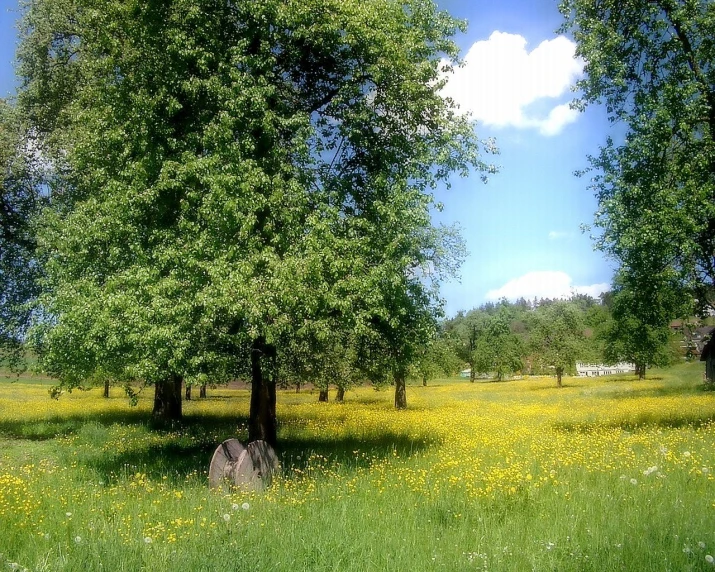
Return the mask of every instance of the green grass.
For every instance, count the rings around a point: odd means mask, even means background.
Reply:
[[[102,399],[100,389],[48,399],[46,384],[36,379],[0,384],[0,567],[34,570],[376,570],[594,570],[713,570],[706,556],[715,554],[715,394],[703,390],[700,364],[683,364],[669,370],[651,372],[645,382],[626,377],[591,379],[568,378],[560,391],[551,378],[472,384],[467,380],[439,380],[424,388],[415,384],[408,388],[409,411],[393,411],[391,392],[362,388],[348,392],[345,403],[317,404],[317,393],[280,392],[278,402],[281,475],[267,492],[209,491],[205,480],[209,459],[217,444],[229,437],[245,438],[249,394],[244,390],[214,390],[207,399],[185,403],[185,422],[174,427],[154,427],[149,421],[150,395],[142,394],[138,407],[132,409],[116,387],[110,399]]]

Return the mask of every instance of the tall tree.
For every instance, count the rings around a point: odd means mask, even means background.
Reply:
[[[248,439],[276,440],[275,391],[280,345],[308,323],[328,333],[333,325],[380,337],[400,365],[407,359],[425,320],[439,304],[424,277],[441,269],[440,258],[450,247],[450,234],[433,230],[429,216],[435,187],[456,171],[486,170],[472,125],[441,97],[442,75],[456,61],[457,49],[450,37],[462,26],[428,1],[328,0],[171,1],[158,3],[87,0],[36,1],[29,6],[21,49],[22,101],[64,173],[65,190],[56,208],[47,211],[39,240],[48,262],[42,316],[47,320],[36,329],[46,366],[73,383],[101,365],[117,379],[141,378],[156,385],[155,414],[172,417],[180,416],[180,380],[221,379],[249,370],[253,385]],[[236,364],[237,354],[250,362]]]
[[[448,327],[454,341],[456,354],[466,363],[470,366],[470,380],[473,384],[476,378],[476,354],[477,344],[487,315],[480,309],[474,309],[464,314],[460,314],[450,321]]]
[[[575,305],[566,301],[555,301],[550,304],[541,306],[533,312],[530,341],[532,348],[544,365],[554,369],[557,379],[557,386],[562,388],[562,377],[565,372],[572,371],[575,367],[575,363],[583,351],[584,327],[581,315]]]
[[[577,43],[577,55],[585,60],[585,77],[577,84],[583,94],[580,105],[604,102],[610,121],[627,127],[623,142],[608,139],[599,156],[590,158],[593,184],[599,203],[595,224],[601,231],[596,244],[621,262],[622,272],[642,280],[640,288],[654,275],[668,281],[674,273],[682,295],[694,295],[701,309],[712,308],[715,276],[715,57],[715,3],[705,0],[564,0],[559,7],[566,18],[564,30],[572,32]]]
[[[645,378],[647,366],[667,366],[671,360],[669,349],[670,333],[669,325],[671,316],[679,313],[677,296],[671,284],[659,282],[652,277],[648,280],[632,280],[631,275],[621,274],[616,276],[612,306],[612,319],[606,329],[605,357],[608,362],[626,361],[634,363],[639,380]]]
[[[498,381],[522,368],[522,360],[523,348],[520,340],[511,328],[511,317],[506,306],[502,305],[498,309],[496,313],[486,316],[476,342],[474,352],[474,367],[478,373],[487,374],[495,374]]]

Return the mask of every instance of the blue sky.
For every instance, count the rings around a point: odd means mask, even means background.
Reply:
[[[554,31],[562,24],[555,0],[437,0],[439,7],[468,22],[468,31],[457,38],[467,65],[455,73],[448,86],[449,94],[477,119],[476,129],[481,138],[495,137],[501,155],[492,158],[501,170],[484,185],[477,174],[466,179],[454,178],[451,190],[440,190],[437,197],[444,205],[444,211],[435,215],[436,222],[460,224],[470,254],[462,267],[461,278],[442,285],[448,316],[500,297],[552,297],[564,295],[575,289],[595,295],[609,285],[614,265],[593,249],[591,238],[581,233],[580,226],[591,222],[597,203],[587,187],[587,178],[578,179],[573,172],[586,166],[586,155],[595,153],[606,138],[609,127],[603,110],[595,106],[579,114],[569,111],[567,104],[575,96],[568,88],[580,75],[580,64],[572,58],[574,44]],[[13,60],[16,40],[17,1],[0,0],[0,96],[14,92]]]
[[[581,74],[581,64],[573,59],[573,42],[555,33],[562,21],[555,0],[507,0],[493,1],[437,0],[440,7],[468,21],[468,31],[456,38],[467,64],[452,79],[456,85],[449,94],[476,117],[479,137],[495,137],[501,154],[493,159],[501,168],[484,186],[477,176],[454,180],[452,188],[438,194],[446,208],[436,219],[444,223],[460,223],[470,254],[463,266],[461,280],[447,283],[442,288],[448,316],[502,296],[534,298],[566,295],[573,289],[595,295],[609,285],[615,265],[593,249],[593,241],[579,230],[582,224],[590,224],[597,206],[586,177],[578,178],[572,173],[587,166],[586,155],[597,153],[610,128],[603,110],[594,106],[579,114],[569,110],[567,104],[575,95],[569,88]]]

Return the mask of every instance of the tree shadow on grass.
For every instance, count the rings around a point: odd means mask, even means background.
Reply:
[[[182,482],[193,479],[206,480],[210,461],[218,445],[226,439],[236,438],[246,443],[248,419],[244,417],[206,414],[185,416],[180,423],[156,423],[143,411],[127,411],[77,416],[66,416],[37,420],[0,422],[0,434],[12,439],[42,441],[71,436],[75,437],[74,441],[57,450],[58,462],[76,462],[90,470],[87,477],[105,482],[114,482],[139,472],[157,481],[166,477],[170,482]],[[429,447],[435,441],[428,439],[416,439],[410,435],[391,432],[372,433],[356,437],[319,437],[309,434],[296,436],[289,428],[283,435],[279,426],[277,453],[284,471],[290,475],[295,468],[304,471],[310,467],[314,470],[327,466],[352,468],[367,467],[378,460],[395,457],[408,457]],[[118,443],[116,434],[109,431],[116,426],[139,429],[138,433],[130,433]]]
[[[16,420],[0,420],[0,435],[15,439],[23,439],[35,441],[41,441],[73,435],[88,423],[96,423],[105,426],[109,426],[118,424],[135,425],[147,424],[148,420],[145,411],[129,410],[125,412],[78,415],[66,415],[50,416],[44,419]]]
[[[176,483],[194,479],[206,482],[210,461],[219,442],[209,440],[201,442],[185,443],[170,442],[114,453],[84,455],[79,461],[105,482],[113,482],[136,473],[146,474],[150,479],[159,480],[164,479]],[[333,441],[310,439],[286,439],[280,442],[277,451],[283,472],[290,475],[297,469],[303,474],[310,468],[314,473],[326,467],[353,469],[369,466],[380,459],[409,456],[425,448],[427,444],[414,442],[405,436],[387,435],[380,438],[366,441],[351,439],[340,439]]]

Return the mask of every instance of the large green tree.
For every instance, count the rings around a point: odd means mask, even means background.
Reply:
[[[647,367],[669,365],[672,358],[669,345],[671,316],[679,314],[679,306],[673,286],[666,283],[659,282],[652,277],[648,280],[633,280],[631,275],[621,273],[616,277],[612,304],[612,318],[605,330],[605,359],[610,363],[625,361],[633,363],[639,379],[645,378]]]
[[[506,305],[500,305],[493,314],[485,314],[482,326],[476,341],[474,352],[474,367],[477,373],[484,374],[495,374],[498,381],[522,368],[522,356],[524,352],[520,339],[511,329],[512,317]]]
[[[584,353],[584,328],[583,317],[576,305],[568,301],[554,301],[538,307],[533,313],[531,317],[532,322],[530,336],[531,347],[543,365],[553,369],[556,375],[558,387],[562,387],[562,378],[564,373],[575,370],[576,360]]]
[[[180,383],[226,378],[250,370],[252,385],[250,439],[276,440],[275,379],[280,344],[307,327],[328,333],[335,327],[379,338],[395,357],[398,376],[439,303],[425,276],[439,276],[452,235],[432,228],[429,216],[435,187],[456,171],[489,170],[479,157],[473,126],[439,95],[443,74],[456,59],[457,49],[450,37],[462,26],[427,0],[396,2],[352,0],[144,1],[36,0],[26,14],[21,48],[22,102],[63,178],[63,191],[45,215],[39,240],[48,273],[41,302],[43,322],[35,331],[47,368],[73,384],[100,368],[118,379],[141,379],[156,385],[155,414],[180,417]]]
[[[681,293],[694,296],[701,308],[712,308],[715,276],[715,43],[715,3],[704,0],[564,0],[559,7],[566,18],[565,30],[572,32],[577,44],[577,55],[585,61],[585,77],[577,84],[582,93],[581,106],[593,103],[604,103],[609,119],[626,131],[623,139],[609,139],[597,157],[590,158],[593,184],[599,203],[595,224],[599,229],[598,246],[620,262],[623,273],[641,281],[638,287],[645,286],[654,274],[657,282],[668,281],[676,275]]]

